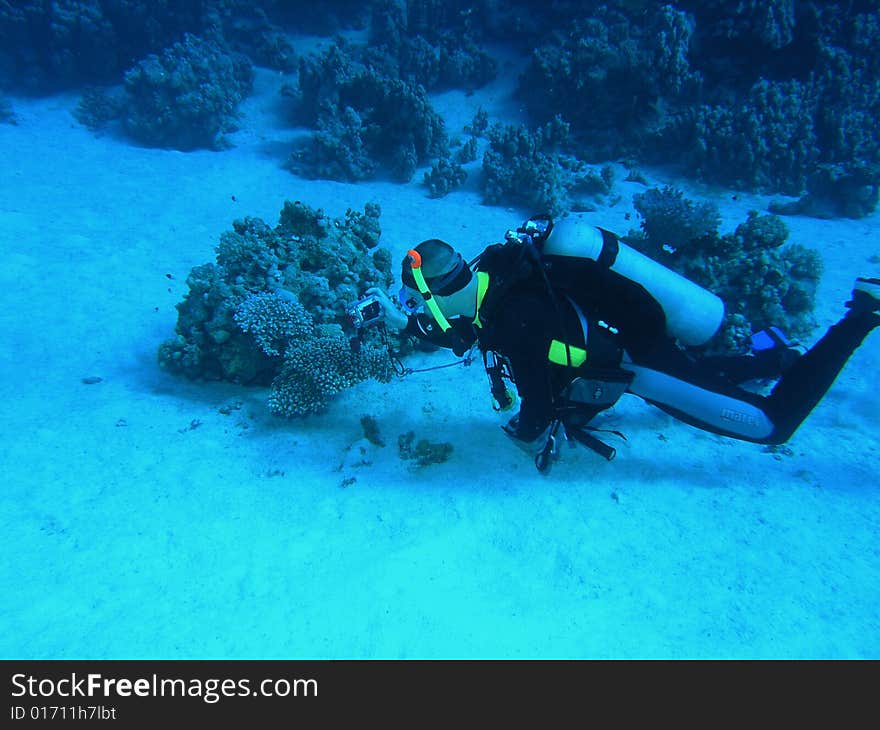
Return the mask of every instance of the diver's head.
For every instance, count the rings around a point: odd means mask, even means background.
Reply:
[[[473,273],[464,258],[449,244],[438,239],[430,239],[422,242],[408,252],[402,263],[401,277],[403,284],[399,296],[400,302],[409,313],[415,313],[425,308],[443,326],[444,315],[450,317],[474,314],[475,299],[467,293],[473,278]]]

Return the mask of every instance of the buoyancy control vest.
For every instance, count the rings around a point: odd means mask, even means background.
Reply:
[[[601,320],[585,317],[569,293],[576,296],[579,269],[586,267],[614,272],[610,276],[634,290],[644,289],[640,296],[652,300],[651,307],[662,309],[667,335],[686,345],[704,345],[715,333],[723,320],[724,304],[717,296],[621,242],[617,235],[600,227],[579,225],[568,219],[555,224],[549,216],[535,216],[515,231],[507,231],[505,242],[490,246],[471,264],[475,270],[490,272],[492,284],[482,301],[479,313],[482,322],[490,322],[512,288],[549,290],[556,303],[567,301],[579,314],[590,356],[569,342],[555,342],[548,357],[554,363],[574,368],[577,374],[563,396],[564,400],[591,416],[613,405],[629,385],[632,375],[619,367],[615,338],[609,339],[607,330],[615,329]],[[495,395],[501,381],[497,367],[493,373],[486,364]]]
[[[577,265],[592,261],[598,266],[642,287],[661,308],[666,320],[666,333],[684,345],[697,346],[705,344],[717,331],[724,317],[724,302],[716,295],[620,241],[617,235],[600,227],[580,225],[569,219],[555,223],[547,216],[537,216],[528,220],[517,231],[507,231],[505,243],[490,246],[473,262],[476,269],[492,272],[493,286],[485,300],[486,317],[503,298],[512,286],[544,286],[544,281],[557,288],[574,292],[577,287]]]
[[[559,287],[548,278],[553,269],[552,263],[540,255],[541,235],[548,233],[552,225],[549,218],[537,218],[529,222],[539,221],[545,226],[539,231],[532,226],[506,232],[505,242],[489,246],[471,265],[478,273],[489,272],[490,284],[478,299],[478,317],[483,326],[491,325],[499,312],[505,305],[512,290],[519,292],[535,291],[548,294],[559,318],[562,339],[552,339],[546,359],[553,364],[571,369],[574,380],[580,380],[583,375],[602,379],[609,373],[612,380],[621,382],[619,366],[623,352],[618,342],[614,328],[592,316],[588,316],[571,296],[568,282],[562,279]],[[508,410],[515,402],[503,380],[514,380],[507,358],[499,353],[482,348],[496,410]],[[584,391],[576,386],[557,395],[563,401],[570,394],[570,401],[581,401],[580,409],[588,400],[593,415],[614,403],[622,390],[610,401],[596,397],[594,388],[588,398],[582,398]],[[572,325],[571,310],[576,314],[577,328]],[[563,317],[563,309],[569,310],[569,317]],[[569,332],[561,323],[567,319]]]

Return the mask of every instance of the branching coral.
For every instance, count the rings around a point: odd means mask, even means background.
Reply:
[[[234,315],[234,320],[242,330],[251,334],[262,351],[270,356],[281,357],[291,345],[311,336],[314,326],[312,318],[296,298],[290,295],[286,296],[280,292],[268,293],[262,292],[248,295],[238,307]]]
[[[336,325],[328,325],[317,329],[316,336],[295,343],[288,349],[281,371],[272,383],[272,392],[269,399],[269,407],[276,414],[291,417],[320,413],[325,410],[332,396],[370,377],[387,383],[393,373],[387,352],[373,345],[365,345],[358,350],[354,350],[340,327]]]

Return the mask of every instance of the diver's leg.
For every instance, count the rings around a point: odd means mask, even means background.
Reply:
[[[636,373],[628,392],[639,396],[679,419],[704,430],[758,443],[778,444],[786,442],[820,401],[853,353],[872,330],[880,324],[880,280],[861,280],[854,292],[853,300],[846,305],[852,309],[841,321],[831,327],[824,337],[786,371],[769,396],[764,396],[736,387],[729,377],[716,373],[668,343],[640,353],[634,362],[624,362],[623,367]]]
[[[778,327],[770,327],[752,336],[751,340],[752,352],[747,355],[719,356],[704,356],[699,359],[700,365],[726,378],[736,384],[757,380],[776,380],[795,363],[803,354],[805,349],[789,341]]]
[[[764,398],[760,396],[731,386],[720,379],[713,388],[704,378],[701,385],[686,375],[680,376],[632,363],[625,362],[621,367],[635,374],[627,392],[638,396],[680,420],[703,430],[739,439],[761,443],[766,441],[774,432],[776,425],[762,408]]]
[[[872,330],[880,324],[880,315],[868,309],[859,311],[854,310],[830,328],[822,338],[786,372],[765,400],[764,409],[776,425],[771,443],[782,443],[788,440],[825,395],[850,357]]]

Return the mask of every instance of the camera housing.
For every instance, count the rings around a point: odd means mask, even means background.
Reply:
[[[357,301],[350,306],[347,311],[347,316],[350,322],[355,329],[360,329],[372,326],[378,324],[384,320],[384,311],[378,298],[374,295],[370,295]]]

